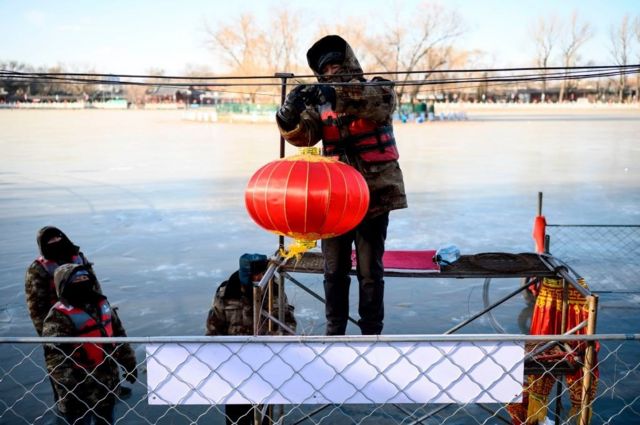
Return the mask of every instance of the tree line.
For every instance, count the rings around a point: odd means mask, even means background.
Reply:
[[[217,62],[209,66],[185,65],[184,77],[195,77],[219,75],[238,77],[247,76],[271,76],[278,72],[290,72],[296,75],[308,75],[310,71],[303,60],[308,43],[302,43],[300,36],[305,28],[317,28],[311,36],[314,40],[330,33],[340,34],[353,46],[365,70],[387,72],[389,78],[397,81],[397,93],[405,102],[412,103],[425,98],[471,99],[526,90],[536,90],[542,101],[563,101],[580,87],[581,79],[572,78],[568,71],[564,77],[556,72],[541,70],[533,82],[520,81],[492,82],[492,77],[501,73],[489,71],[496,65],[490,51],[468,50],[461,45],[461,37],[469,31],[458,11],[425,1],[417,8],[409,10],[396,3],[382,19],[374,25],[366,18],[348,17],[341,21],[320,22],[294,7],[278,8],[265,17],[247,13],[215,22],[203,22],[204,40]],[[537,17],[527,28],[531,65],[542,68],[588,65],[583,58],[585,46],[595,35],[594,26],[575,11],[569,16],[550,15]],[[603,63],[624,66],[640,63],[640,17],[627,14],[617,24],[610,27],[606,38],[609,57],[601,58]],[[51,96],[61,95],[90,97],[105,89],[103,85],[60,81],[24,81],[3,77],[0,73],[0,93],[4,93],[5,98],[23,94]],[[640,78],[636,68],[635,74],[621,72],[595,81],[598,91],[617,101],[639,100]],[[280,89],[273,85],[256,83],[276,80],[246,80],[247,85],[241,85],[244,80],[235,80],[236,86],[214,89],[253,103],[278,103]],[[0,62],[1,70],[33,72],[64,72],[69,70],[62,66],[35,69],[27,64],[15,62]],[[149,69],[144,83],[168,84],[172,81],[153,79],[165,75],[163,69]],[[150,88],[143,86],[127,86],[126,95],[132,100],[142,98]],[[469,70],[479,68],[488,70],[479,76]],[[308,78],[295,78],[294,83],[312,81]]]

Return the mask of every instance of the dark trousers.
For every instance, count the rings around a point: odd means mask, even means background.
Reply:
[[[72,425],[88,425],[92,424],[92,418],[95,419],[95,425],[111,425],[114,421],[114,403],[108,402],[110,403],[98,403],[92,410],[81,412],[76,411],[74,412],[68,412],[64,414],[65,420]]]
[[[355,247],[357,263],[356,271],[359,284],[359,313],[360,317],[358,324],[363,335],[380,334],[383,328],[384,308],[384,281],[383,277],[384,267],[382,262],[389,218],[388,212],[372,218],[363,220],[353,231],[337,237],[322,240],[322,250],[324,257],[324,285],[326,301],[325,311],[327,322],[326,335],[345,335],[349,312],[349,294],[352,246],[355,241]]]
[[[225,408],[226,421],[226,425],[254,425],[254,411],[252,405],[226,405]],[[268,419],[264,417],[261,423],[266,425],[268,423]]]

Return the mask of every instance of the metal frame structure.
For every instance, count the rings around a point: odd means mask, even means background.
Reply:
[[[482,254],[463,256],[453,264],[443,267],[440,273],[427,273],[395,271],[385,271],[385,276],[412,278],[484,278],[486,287],[490,280],[496,278],[523,278],[523,283],[520,287],[443,333],[452,334],[525,290],[535,283],[534,278],[550,277],[562,280],[564,286],[562,305],[562,323],[561,330],[564,335],[571,335],[584,328],[587,335],[594,335],[596,331],[598,296],[593,294],[578,281],[580,277],[566,264],[548,253],[549,238],[545,237],[545,253],[541,254],[532,253],[526,254],[486,253],[504,261],[524,259],[525,266],[503,268],[498,260],[495,267],[484,267],[473,260]],[[262,318],[269,320],[268,329],[272,333],[277,325],[279,334],[294,334],[284,323],[284,307],[285,280],[288,280],[324,304],[325,299],[293,277],[291,273],[323,273],[321,253],[304,253],[300,258],[288,259],[284,257],[284,236],[278,236],[278,249],[271,259],[268,269],[263,278],[254,288],[254,335],[258,335]],[[566,330],[566,319],[568,312],[568,284],[576,289],[586,300],[588,307],[588,319],[572,329]],[[582,397],[582,411],[588,413],[581,415],[581,425],[586,425],[591,416],[589,394],[592,372],[594,365],[595,342],[591,341],[587,343],[583,371],[584,375]],[[276,73],[274,77],[281,78],[281,105],[286,100],[287,80],[295,75],[289,73]],[[274,298],[273,293],[274,280],[278,287],[278,319],[272,315]],[[283,159],[285,152],[285,139],[280,135],[279,142],[279,157]],[[550,342],[539,349],[527,355],[528,360],[556,342]],[[542,216],[542,192],[538,192],[537,214]],[[556,423],[559,423],[559,398],[556,398]],[[261,416],[256,408],[254,418],[256,424],[260,424]],[[262,309],[265,289],[266,290],[267,310]],[[354,318],[349,317],[349,321],[357,323]],[[317,408],[311,415],[323,410]]]
[[[528,282],[444,332],[445,335],[452,334],[525,290],[536,281],[530,278],[550,278],[561,279],[564,287],[562,305],[562,335],[567,337],[586,327],[586,335],[595,336],[596,330],[598,297],[580,284],[579,279],[569,267],[560,260],[548,254],[527,253],[518,255],[505,253],[481,253],[463,256],[456,262],[443,268],[440,273],[428,273],[393,271],[385,272],[385,276],[412,278],[449,278],[453,279],[478,278],[490,279],[499,278],[520,278]],[[324,303],[324,299],[293,276],[296,273],[322,273],[322,254],[314,252],[307,252],[299,259],[286,259],[279,250],[270,260],[270,264],[263,278],[254,288],[254,325],[255,335],[258,335],[259,322],[263,317],[270,321],[269,328],[282,335],[294,333],[284,323],[283,317],[276,318],[271,314],[274,301],[272,296],[274,283],[278,285],[278,310],[282,315],[284,311],[284,301],[285,281],[288,280],[315,298]],[[591,402],[589,398],[594,363],[595,341],[589,340],[585,352],[583,370],[582,411],[587,413],[581,416],[581,425],[586,425],[590,416]],[[569,285],[585,297],[588,307],[588,319],[568,331],[566,326],[568,310],[568,291]],[[550,341],[525,356],[525,374],[535,373],[538,369],[530,362],[535,356],[559,341]],[[556,398],[556,423],[559,423],[559,398]],[[548,373],[558,374],[563,372],[562,367],[554,368]],[[489,268],[476,259],[489,258]],[[318,413],[324,408],[319,408],[310,412],[308,416]],[[265,311],[261,300],[265,299],[269,300]],[[417,418],[416,423],[427,418]],[[501,270],[510,267],[509,271]],[[514,261],[518,267],[514,269]],[[260,417],[256,413],[256,421]],[[356,323],[350,316],[349,320]]]

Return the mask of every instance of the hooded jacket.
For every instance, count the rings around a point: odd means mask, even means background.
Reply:
[[[62,413],[83,412],[101,403],[115,403],[115,390],[120,381],[119,364],[128,372],[133,372],[136,368],[135,354],[129,344],[96,344],[104,353],[104,360],[96,366],[80,366],[82,362],[78,362],[79,350],[83,349],[81,344],[65,344],[45,344],[45,358],[48,370],[58,395],[58,407]],[[70,311],[80,309],[94,317],[98,315],[98,304],[108,304],[106,297],[101,295],[94,308],[70,305],[65,296],[65,288],[75,273],[81,270],[90,271],[87,266],[72,264],[64,264],[57,269],[54,276],[54,282],[60,299],[59,306],[50,310],[44,321],[43,337],[78,337],[78,330],[69,314],[62,311],[66,308]],[[115,310],[110,308],[111,324],[113,336],[122,338],[127,336],[122,324]]]
[[[349,82],[353,85],[335,85],[336,99],[334,110],[339,117],[353,117],[368,120],[381,127],[392,126],[392,114],[396,105],[396,95],[392,83],[384,84],[385,80],[376,76],[371,81],[381,83],[376,85],[360,84],[366,82],[362,69],[350,45],[338,35],[330,35],[321,39],[312,46],[307,53],[308,63],[320,83]],[[364,161],[358,154],[344,153],[340,159],[356,168],[363,176],[367,182],[370,194],[370,204],[367,216],[371,218],[388,211],[407,207],[407,203],[402,173],[397,160],[373,163]],[[320,106],[308,106],[301,112],[298,126],[288,131],[278,122],[280,133],[291,144],[299,147],[312,146],[322,139],[324,125],[321,116]],[[326,61],[327,53],[333,64],[340,60],[341,75],[321,75],[321,67]],[[349,129],[345,126],[339,130],[346,140]]]
[[[238,270],[218,287],[208,314],[206,325],[206,335],[210,336],[215,335],[253,335],[253,292],[250,284],[248,290],[243,292]],[[294,307],[289,305],[285,295],[285,324],[295,331],[297,325],[294,315]],[[266,318],[259,334],[263,335],[267,333]],[[278,307],[274,304],[274,309],[271,313],[278,318]],[[277,290],[277,286],[273,285]]]
[[[45,242],[53,235],[60,236],[65,244],[69,249],[73,257],[68,260],[80,264],[85,264],[93,274],[92,265],[80,250],[80,248],[72,243],[68,237],[62,231],[55,227],[51,226],[46,226],[39,230],[36,240],[39,248],[40,256],[30,264],[26,272],[25,279],[25,294],[27,306],[31,318],[38,335],[42,336],[42,330],[43,322],[50,308],[54,305],[58,298],[55,292],[53,280],[53,273],[60,264],[56,254],[52,252]],[[96,285],[98,292],[102,292],[99,282],[96,279]]]

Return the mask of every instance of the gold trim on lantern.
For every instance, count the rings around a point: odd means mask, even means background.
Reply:
[[[299,148],[299,153],[296,155],[289,156],[281,159],[281,161],[298,161],[300,160],[308,162],[319,162],[334,163],[339,161],[331,157],[322,156],[320,153],[320,149],[316,147],[306,147],[304,148]]]
[[[310,146],[308,147],[300,147],[298,150],[299,155],[320,155],[320,149],[317,147]]]

